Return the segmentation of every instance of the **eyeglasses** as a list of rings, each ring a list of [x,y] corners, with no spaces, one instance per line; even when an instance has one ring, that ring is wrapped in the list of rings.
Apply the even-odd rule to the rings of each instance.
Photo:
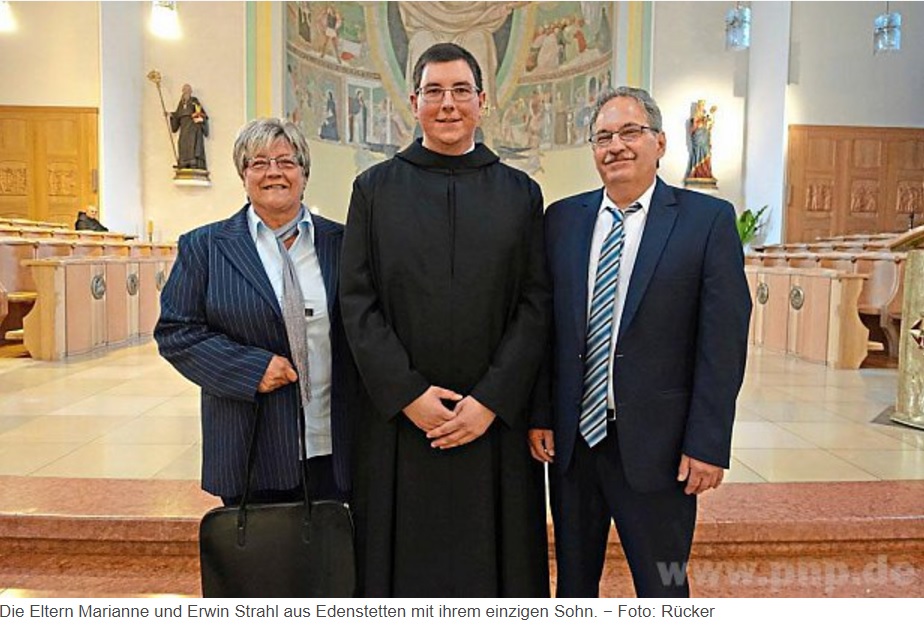
[[[600,148],[607,147],[612,143],[614,136],[618,136],[623,143],[633,143],[639,140],[645,131],[660,132],[660,130],[649,126],[637,125],[626,125],[615,132],[607,131],[600,131],[596,133],[589,138],[589,142],[595,147]]]
[[[464,84],[446,88],[432,85],[417,89],[417,92],[425,102],[432,103],[438,103],[443,101],[445,92],[449,92],[455,102],[465,102],[470,100],[480,92],[478,88],[472,85]]]
[[[269,168],[271,163],[275,163],[280,170],[291,170],[302,167],[300,161],[295,156],[287,155],[267,158],[265,157],[259,157],[247,160],[247,168],[257,171],[265,171]]]

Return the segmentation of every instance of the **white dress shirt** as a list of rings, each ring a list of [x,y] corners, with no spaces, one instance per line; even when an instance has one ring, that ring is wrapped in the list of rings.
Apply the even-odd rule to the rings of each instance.
[[[328,301],[320,266],[313,240],[313,224],[310,213],[306,208],[304,218],[298,225],[298,235],[288,251],[295,266],[306,309],[311,309],[312,315],[306,318],[311,397],[305,409],[305,448],[308,458],[332,453],[330,418],[331,414],[331,396],[332,356],[330,338],[330,321],[328,315]],[[260,218],[251,206],[248,210],[248,225],[262,263],[281,308],[283,299],[283,276],[284,262],[274,233]]]
[[[621,318],[631,277],[647,217],[648,211],[655,186],[655,181],[635,202],[641,203],[641,209],[624,216],[624,245],[621,257],[617,282],[617,290],[614,303],[613,326],[609,353],[607,383],[607,409],[614,409],[613,372],[614,359]],[[592,237],[587,280],[588,285],[587,318],[589,318],[599,258],[604,242],[612,227],[614,217],[608,208],[614,207],[622,211],[625,207],[617,207],[604,191],[602,201],[598,210],[598,214]]]

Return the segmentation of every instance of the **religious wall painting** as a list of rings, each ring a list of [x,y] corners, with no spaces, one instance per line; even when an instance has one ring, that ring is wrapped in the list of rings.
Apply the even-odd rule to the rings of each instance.
[[[584,2],[550,2],[537,4],[534,27],[530,37],[529,50],[525,67],[525,74],[532,77],[558,78],[562,72],[580,71],[586,67],[596,65],[600,59],[608,60],[611,55],[612,41],[611,26],[607,12],[606,3]]]
[[[364,146],[369,145],[371,137],[370,127],[372,120],[371,99],[371,88],[347,81],[347,115],[346,134],[348,143]]]
[[[344,99],[340,80],[332,74],[320,73],[318,83],[319,95],[322,99],[323,105],[317,109],[313,109],[314,117],[311,127],[303,129],[309,137],[316,137],[326,141],[340,142],[342,137],[346,137],[345,128],[344,108],[342,104]]]
[[[286,13],[287,115],[317,139],[351,146],[385,158],[407,144],[419,131],[408,101],[413,63],[422,51],[438,41],[452,41],[469,49],[482,65],[488,100],[479,135],[507,161],[524,168],[537,163],[543,151],[571,148],[586,141],[593,100],[602,88],[611,85],[614,68],[612,2],[288,2]],[[323,76],[336,78],[337,85],[333,85]],[[369,154],[356,162],[368,162]]]

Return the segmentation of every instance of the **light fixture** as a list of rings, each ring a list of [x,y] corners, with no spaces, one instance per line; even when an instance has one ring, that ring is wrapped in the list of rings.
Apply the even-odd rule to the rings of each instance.
[[[889,7],[889,2],[886,2],[886,11],[875,18],[874,23],[874,29],[873,48],[874,54],[886,52],[896,52],[900,51],[901,45],[901,14],[897,12],[890,12]]]
[[[736,2],[735,7],[728,11],[725,18],[725,30],[726,50],[738,51],[748,49],[750,45],[750,32],[751,16],[750,7],[742,5],[740,2]]]
[[[181,35],[180,27],[178,19],[177,6],[176,1],[170,0],[153,0],[152,5],[150,25],[150,31],[156,36],[167,39],[178,39]]]
[[[17,29],[17,25],[13,15],[9,0],[0,0],[0,32],[13,32]]]

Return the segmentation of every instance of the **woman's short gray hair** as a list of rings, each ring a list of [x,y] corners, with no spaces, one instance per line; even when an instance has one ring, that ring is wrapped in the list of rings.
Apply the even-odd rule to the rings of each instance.
[[[249,122],[244,126],[239,131],[233,147],[233,158],[238,173],[242,180],[249,159],[267,148],[278,139],[285,139],[293,147],[295,159],[302,165],[306,180],[310,171],[310,153],[307,140],[299,128],[292,122],[278,118],[258,118]]]

